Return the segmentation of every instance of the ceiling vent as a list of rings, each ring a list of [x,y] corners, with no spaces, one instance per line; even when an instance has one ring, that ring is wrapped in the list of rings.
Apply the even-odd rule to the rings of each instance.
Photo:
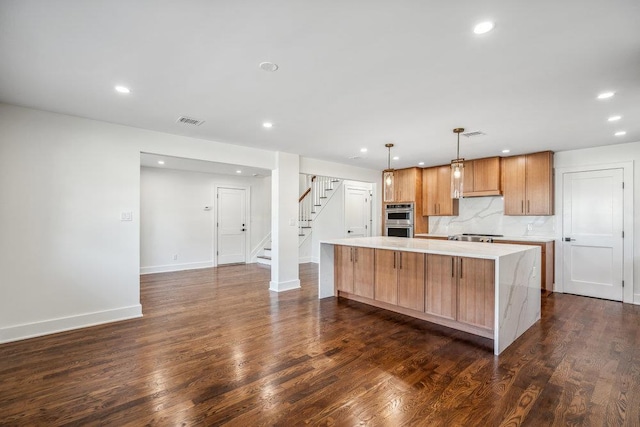
[[[199,126],[205,122],[204,120],[201,120],[190,117],[185,116],[181,116],[177,119],[176,123],[192,126]]]
[[[483,132],[479,131],[472,131],[470,132],[462,133],[463,136],[468,137],[473,137],[487,135]]]

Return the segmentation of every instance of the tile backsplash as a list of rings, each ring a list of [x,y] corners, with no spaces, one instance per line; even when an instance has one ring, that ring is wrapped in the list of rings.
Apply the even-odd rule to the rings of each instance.
[[[482,197],[464,198],[459,200],[459,216],[429,216],[429,234],[444,234],[448,235],[466,233],[491,234],[499,234],[507,236],[534,236],[555,237],[555,216],[505,216],[503,199],[500,195],[495,197]]]

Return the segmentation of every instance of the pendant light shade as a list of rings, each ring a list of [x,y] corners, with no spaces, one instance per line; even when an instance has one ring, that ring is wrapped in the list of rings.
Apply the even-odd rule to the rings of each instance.
[[[460,133],[464,132],[464,128],[456,128],[452,131],[457,134],[457,158],[451,161],[451,197],[454,199],[459,199],[463,197],[464,166],[464,158],[460,157],[459,149]]]
[[[394,170],[390,166],[390,151],[394,144],[392,143],[388,143],[384,146],[388,148],[388,167],[383,172],[383,189],[384,187],[383,196],[383,202],[389,202],[394,201]]]

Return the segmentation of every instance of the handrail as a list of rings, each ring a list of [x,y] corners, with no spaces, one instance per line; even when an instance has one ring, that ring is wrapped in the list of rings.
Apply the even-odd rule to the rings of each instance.
[[[303,201],[302,200],[311,192],[311,187],[310,187],[300,196],[299,201],[299,203]]]

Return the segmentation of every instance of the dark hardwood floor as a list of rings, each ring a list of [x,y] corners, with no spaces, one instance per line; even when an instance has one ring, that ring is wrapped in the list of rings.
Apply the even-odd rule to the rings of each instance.
[[[640,307],[556,293],[543,300],[543,319],[499,357],[493,356],[489,340],[346,300],[317,299],[317,266],[310,264],[301,265],[302,289],[279,294],[268,291],[269,269],[251,265],[143,276],[141,287],[144,318],[0,345],[0,425],[167,425],[296,425],[554,426],[640,426]]]

